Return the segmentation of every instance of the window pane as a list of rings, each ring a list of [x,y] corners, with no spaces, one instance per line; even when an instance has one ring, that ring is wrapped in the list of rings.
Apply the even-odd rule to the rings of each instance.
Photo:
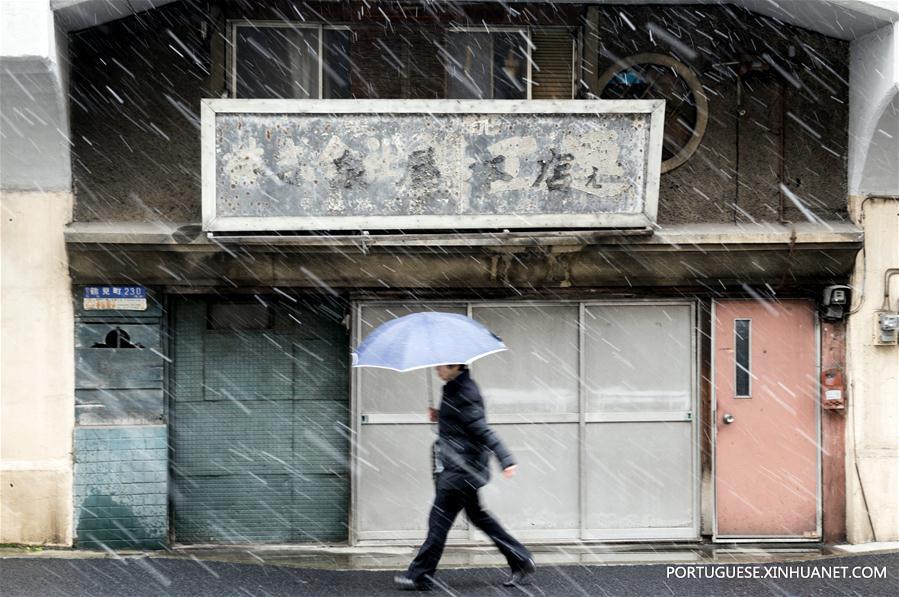
[[[527,97],[526,77],[527,69],[527,41],[524,33],[515,31],[498,33],[464,32],[450,32],[448,39],[448,83],[447,96],[452,99],[523,99]]]
[[[480,492],[484,507],[495,514],[514,535],[521,532],[530,533],[539,529],[553,530],[557,533],[568,530],[562,537],[576,538],[580,523],[579,500],[579,425],[575,423],[554,424],[505,424],[493,425],[496,432],[523,466],[513,479],[488,484]]]
[[[585,378],[588,412],[595,412],[686,411],[691,409],[691,374],[692,368],[690,307],[677,305],[611,305],[607,306],[590,306],[585,309]]]
[[[751,320],[743,319],[736,319],[734,323],[735,347],[735,395],[746,397],[750,396],[750,346]]]
[[[427,529],[428,513],[434,493],[429,448],[436,438],[434,429],[428,425],[363,425],[360,431],[358,476],[356,482],[361,498],[357,503],[358,524],[361,531],[380,531],[407,532],[410,536],[421,537]],[[461,515],[455,523],[450,536],[466,528],[465,520]],[[425,407],[420,404],[417,412],[423,412]]]
[[[323,97],[327,99],[343,99],[350,98],[350,30],[343,30],[325,29],[323,33],[324,38],[323,89]]]
[[[448,40],[448,98],[455,99],[490,99],[492,95],[491,76],[492,64],[489,58],[492,53],[492,43],[490,34],[484,33],[450,33]]]
[[[602,530],[625,529],[659,529],[658,533],[669,532],[660,529],[689,528],[693,523],[694,505],[693,444],[691,440],[691,422],[617,422],[613,423],[588,423],[586,430],[587,458],[584,469],[587,498],[586,528],[602,535]]]
[[[525,99],[527,95],[526,81],[527,69],[527,45],[526,38],[521,32],[493,34],[494,50],[494,68],[493,73],[494,99]]]
[[[481,388],[488,413],[578,413],[578,349],[577,306],[535,306],[531,307],[474,307],[472,316],[502,338],[509,350],[480,359],[472,365],[472,376]]]
[[[235,30],[236,58],[236,84],[237,97],[248,98],[294,98],[305,99],[318,97],[318,30],[281,27],[236,26]]]
[[[429,405],[429,391],[431,401],[435,407],[439,404],[443,383],[436,375],[432,368],[401,373],[385,369],[364,367],[357,369],[359,377],[359,404],[360,414],[416,414],[423,415]],[[432,305],[405,305],[393,306],[367,305],[362,308],[360,342],[380,324],[408,314],[426,311],[436,311],[463,314],[467,313],[464,306],[430,304]]]

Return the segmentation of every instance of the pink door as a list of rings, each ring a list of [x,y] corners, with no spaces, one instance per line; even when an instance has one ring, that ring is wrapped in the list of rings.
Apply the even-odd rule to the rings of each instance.
[[[818,435],[817,431],[818,383],[816,348],[816,315],[813,302],[801,300],[766,302],[751,300],[726,300],[715,303],[713,312],[714,344],[714,389],[716,538],[789,538],[814,539],[818,537]]]

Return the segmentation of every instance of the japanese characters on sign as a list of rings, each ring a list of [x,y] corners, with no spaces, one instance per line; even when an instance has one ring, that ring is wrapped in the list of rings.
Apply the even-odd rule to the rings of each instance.
[[[361,112],[328,114],[313,110],[266,113],[221,110],[250,100],[213,100],[220,111],[204,111],[204,126],[215,134],[213,147],[204,135],[204,222],[207,230],[501,228],[644,226],[654,223],[658,181],[661,135],[660,130],[661,103],[641,102],[643,110],[588,112],[584,106],[611,102],[553,102],[580,110],[575,112],[533,111],[540,102],[501,102],[507,106],[527,104],[531,111],[503,113],[439,112]],[[285,108],[310,105],[302,102],[284,102]],[[328,102],[312,102],[325,112]]]
[[[146,288],[138,286],[86,286],[83,290],[83,309],[88,310],[137,310],[142,311],[147,309],[147,297]]]

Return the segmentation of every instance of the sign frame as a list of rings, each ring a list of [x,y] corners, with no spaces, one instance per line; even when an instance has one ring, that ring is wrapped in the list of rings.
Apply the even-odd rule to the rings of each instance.
[[[82,289],[82,308],[86,311],[146,311],[148,307],[148,295],[147,288],[142,286],[86,285]]]
[[[661,100],[366,100],[344,99],[325,100],[281,99],[205,99],[201,101],[201,153],[202,227],[205,232],[222,234],[256,232],[364,231],[468,230],[485,229],[508,230],[522,229],[617,228],[648,228],[656,225],[661,168],[665,102]],[[483,114],[487,115],[542,114],[600,115],[607,114],[649,114],[648,144],[643,165],[644,169],[643,209],[642,213],[546,214],[418,215],[350,216],[216,216],[216,114],[230,114],[340,115],[359,114]]]

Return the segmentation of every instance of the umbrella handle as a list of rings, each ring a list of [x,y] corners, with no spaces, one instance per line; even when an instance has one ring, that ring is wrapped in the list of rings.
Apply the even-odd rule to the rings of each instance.
[[[430,408],[434,408],[434,399],[432,385],[432,377],[427,367],[423,369],[426,376],[427,389],[428,401],[428,405]]]
[[[429,370],[426,368],[422,370],[425,372],[426,377],[428,400],[428,404],[430,408],[434,408],[435,403],[434,400],[434,395],[432,385],[432,375]],[[436,423],[431,423],[431,428],[433,433],[438,434]]]

